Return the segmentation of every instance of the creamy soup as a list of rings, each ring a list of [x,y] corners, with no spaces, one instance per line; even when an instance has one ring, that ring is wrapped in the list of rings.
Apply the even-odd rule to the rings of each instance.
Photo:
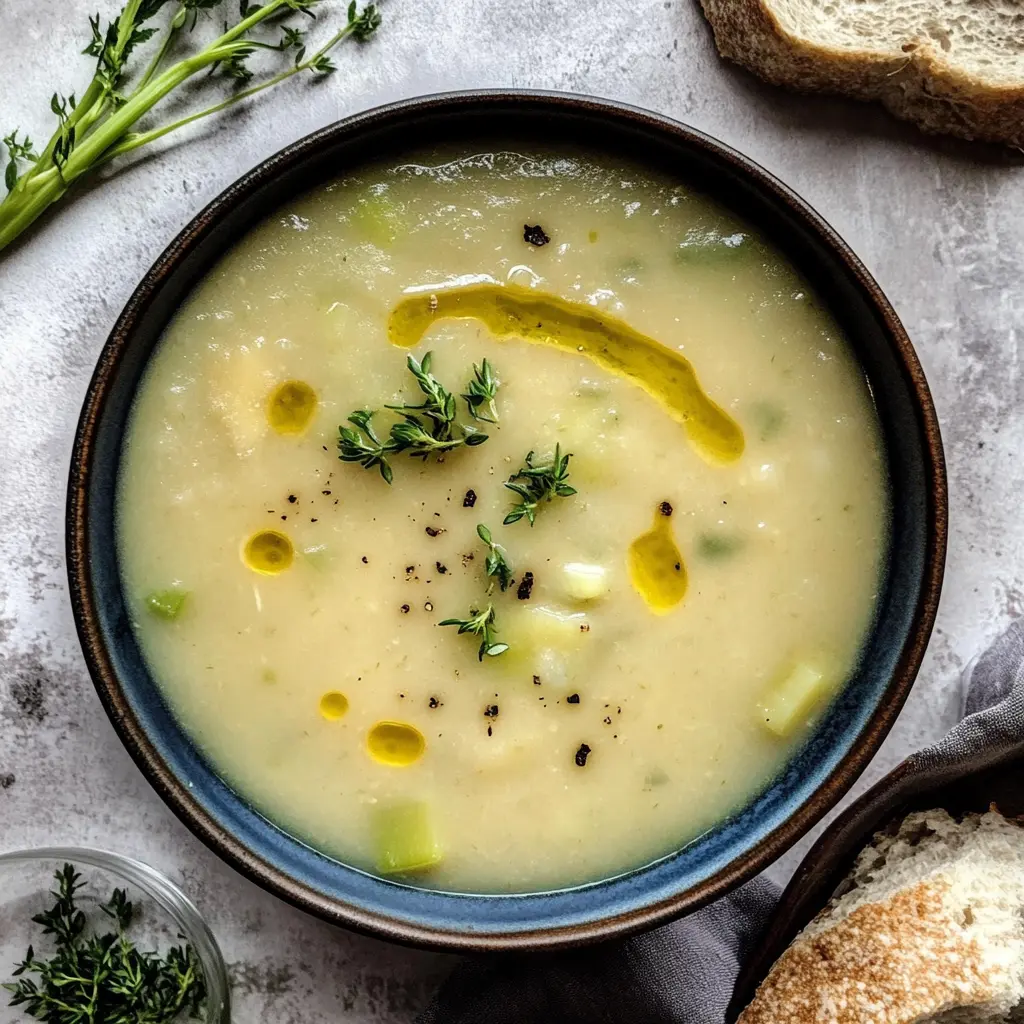
[[[742,807],[778,773],[851,672],[873,617],[888,534],[884,456],[869,391],[837,325],[800,276],[750,227],[676,181],[580,153],[490,152],[436,152],[352,174],[296,199],[250,233],[197,287],[166,332],[137,396],[120,475],[119,552],[130,613],[146,659],[174,711],[213,765],[246,800],[280,826],[343,862],[418,885],[474,891],[532,891],[610,876],[679,848]]]

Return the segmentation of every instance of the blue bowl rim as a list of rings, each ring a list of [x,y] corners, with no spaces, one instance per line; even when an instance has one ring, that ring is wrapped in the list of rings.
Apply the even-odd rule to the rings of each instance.
[[[286,901],[325,920],[392,941],[437,949],[467,951],[532,950],[570,947],[645,930],[694,911],[748,880],[781,855],[838,802],[868,763],[896,719],[920,667],[938,608],[946,547],[948,510],[944,459],[938,422],[925,376],[905,330],[876,282],[841,238],[812,207],[755,162],[700,131],[669,118],[629,105],[592,97],[547,91],[495,89],[444,93],[403,100],[358,113],[308,135],[260,163],[214,199],[175,238],[142,279],[120,315],[100,355],[82,410],[71,460],[67,513],[67,562],[73,612],[89,671],[108,716],[133,759],[164,801],[196,836],[245,876]],[[906,634],[893,662],[890,681],[845,751],[818,785],[759,839],[697,883],[649,898],[626,895],[627,906],[597,917],[538,919],[532,927],[497,930],[451,925],[442,914],[440,922],[413,920],[328,894],[288,874],[224,828],[170,765],[128,698],[112,658],[93,572],[89,537],[90,485],[95,469],[97,428],[134,328],[162,283],[225,215],[270,182],[344,139],[441,111],[449,114],[509,111],[541,118],[549,115],[598,117],[709,155],[771,201],[781,205],[833,255],[882,328],[913,403],[924,479],[923,548],[920,582]],[[521,897],[480,896],[412,890],[439,901],[552,900],[559,892]],[[613,886],[672,858],[666,858],[600,884]],[[339,864],[338,870],[364,875]]]

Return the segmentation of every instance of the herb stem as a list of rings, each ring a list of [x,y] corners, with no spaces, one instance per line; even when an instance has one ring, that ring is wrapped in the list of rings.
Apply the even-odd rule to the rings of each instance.
[[[307,70],[323,75],[335,70],[326,54],[350,35],[362,41],[372,36],[381,21],[375,6],[369,3],[360,14],[354,2],[349,5],[347,23],[310,57],[303,60],[302,33],[286,26],[283,41],[274,47],[246,37],[251,30],[282,12],[290,11],[310,14],[318,0],[269,0],[261,6],[244,10],[240,20],[209,45],[161,70],[172,44],[196,7],[181,0],[156,50],[129,96],[123,96],[116,90],[125,72],[123,68],[134,47],[154,34],[153,30],[140,28],[162,5],[129,0],[105,36],[99,31],[99,18],[91,19],[94,40],[86,52],[97,56],[97,68],[79,103],[54,94],[51,106],[60,123],[41,153],[34,153],[27,137],[19,143],[16,132],[4,140],[9,155],[6,177],[9,192],[0,203],[0,250],[7,246],[65,194],[80,177],[102,165],[201,118],[212,115]],[[257,47],[284,50],[298,48],[295,65],[204,110],[148,131],[133,134],[132,127],[174,90],[201,71],[223,65],[235,78],[251,78],[243,62]],[[19,176],[18,161],[30,162]]]
[[[236,93],[219,103],[156,129],[141,133],[133,133],[126,136],[123,142],[116,144],[106,151],[100,163],[106,163],[196,121],[220,112],[313,67],[332,49],[354,32],[354,24],[350,23],[336,33],[334,37],[311,57],[263,82]]]

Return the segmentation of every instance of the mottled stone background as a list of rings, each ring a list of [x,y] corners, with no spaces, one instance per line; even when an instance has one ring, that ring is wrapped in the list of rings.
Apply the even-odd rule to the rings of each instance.
[[[1024,425],[1013,409],[1022,391],[1019,345],[1024,317],[1024,200],[1019,159],[997,151],[924,136],[873,108],[840,101],[801,98],[777,91],[720,62],[694,0],[385,0],[386,23],[375,43],[341,50],[338,74],[318,86],[296,81],[80,192],[0,262],[0,830],[0,850],[62,841],[110,846],[149,861],[184,884],[211,922],[232,965],[239,1020],[283,1024],[410,1020],[449,965],[449,958],[399,949],[332,929],[281,904],[235,874],[197,842],[157,799],[118,743],[88,680],[72,624],[65,584],[63,525],[65,483],[75,421],[96,355],[135,282],[175,233],[235,177],[285,144],[341,116],[388,100],[438,90],[483,86],[531,86],[599,94],[652,108],[702,128],[752,156],[799,191],[846,237],[887,291],[916,344],[936,397],[946,441],[952,497],[952,541],[939,624],[917,688],[867,778],[875,779],[910,750],[939,737],[955,717],[958,671],[1024,604],[1019,463]],[[49,134],[52,90],[82,88],[89,62],[79,55],[93,9],[114,10],[110,0],[0,0],[0,130],[21,126],[37,137]],[[774,869],[780,879],[795,865],[793,853]]]

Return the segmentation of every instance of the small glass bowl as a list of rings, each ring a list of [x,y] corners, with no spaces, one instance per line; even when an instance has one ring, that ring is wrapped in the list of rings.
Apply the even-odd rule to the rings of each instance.
[[[46,955],[49,940],[41,936],[41,927],[31,921],[32,916],[52,906],[50,891],[56,887],[54,873],[70,862],[81,874],[85,887],[76,899],[92,921],[99,905],[108,899],[113,888],[125,888],[137,911],[129,936],[141,949],[162,951],[181,942],[180,936],[192,946],[202,966],[206,984],[205,1017],[206,1024],[230,1024],[230,996],[226,968],[216,940],[190,899],[161,873],[139,861],[107,851],[69,847],[50,847],[0,854],[0,983],[10,981],[13,968],[24,958],[28,945],[33,944],[39,954]],[[7,1001],[0,989],[0,1016]]]

